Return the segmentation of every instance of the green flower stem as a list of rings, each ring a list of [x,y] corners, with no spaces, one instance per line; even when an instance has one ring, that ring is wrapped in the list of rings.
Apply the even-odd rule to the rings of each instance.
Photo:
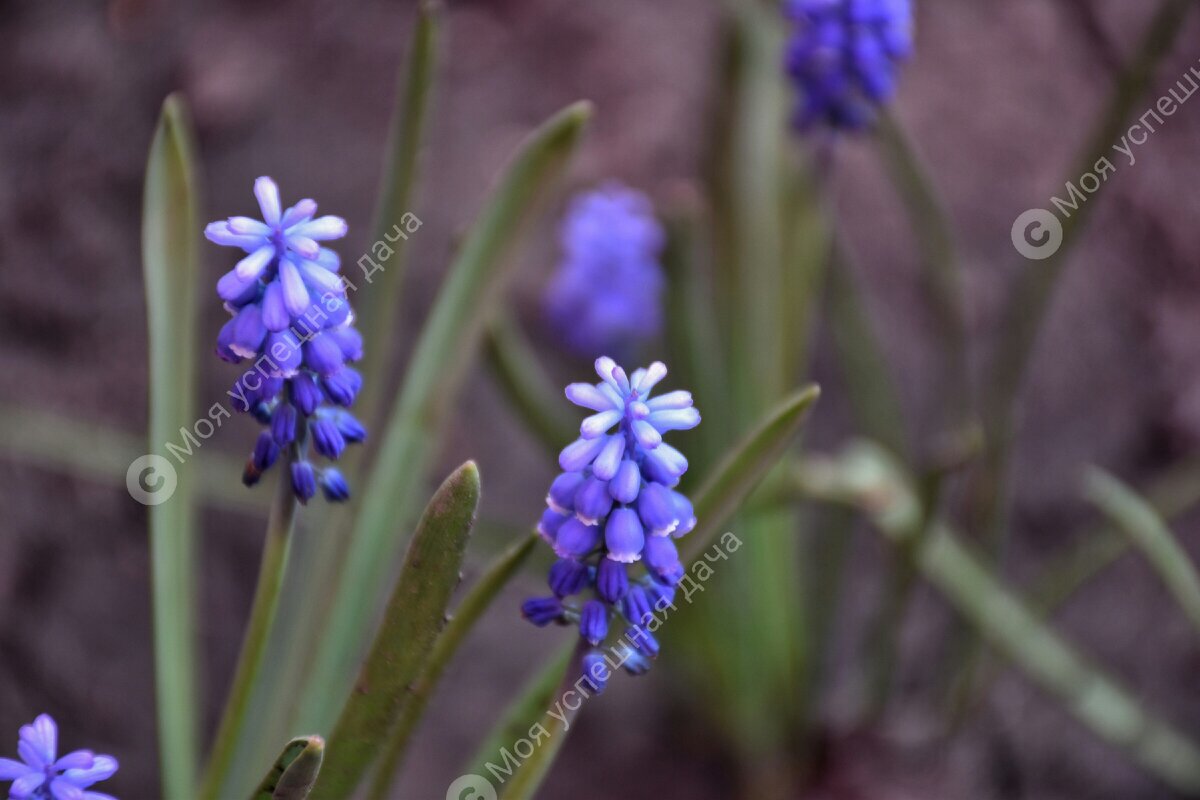
[[[299,441],[290,445],[288,458],[277,464],[278,476],[276,491],[267,527],[258,580],[239,658],[222,717],[215,737],[201,796],[202,800],[219,800],[230,795],[225,779],[241,738],[252,692],[259,676],[270,630],[277,611],[298,503],[291,484],[290,466],[300,459],[307,442]]]
[[[523,761],[513,774],[503,785],[499,800],[531,800],[544,780],[564,743],[583,704],[577,704],[573,710],[568,703],[561,703],[561,715],[545,715],[544,724],[549,739],[537,747],[531,757]],[[562,681],[554,698],[563,698],[568,691],[572,691],[582,674],[582,660],[590,645],[580,638],[575,646]]]
[[[368,796],[372,800],[387,800],[408,745],[429,701],[443,674],[462,642],[499,593],[524,563],[540,538],[534,534],[517,543],[495,560],[460,604],[437,639],[417,681],[410,687],[398,720],[387,741]]]
[[[501,311],[496,314],[487,332],[485,355],[492,373],[513,409],[527,428],[555,460],[561,448],[579,436],[578,429],[565,411],[561,390],[556,389],[540,365],[537,355],[521,331],[517,322],[508,314]]]

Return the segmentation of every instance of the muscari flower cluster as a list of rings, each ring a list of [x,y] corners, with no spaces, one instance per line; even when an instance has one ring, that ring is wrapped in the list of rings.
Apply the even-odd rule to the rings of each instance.
[[[98,755],[88,750],[77,750],[58,758],[58,731],[56,723],[49,715],[41,714],[31,724],[22,726],[19,733],[18,754],[21,761],[0,757],[0,781],[12,781],[8,797],[12,800],[116,800],[111,795],[88,790],[92,785],[109,778],[118,771],[118,761],[110,755]]]
[[[597,692],[603,691],[605,658],[598,648],[619,625],[625,627],[617,646],[624,668],[633,675],[647,671],[660,646],[647,626],[656,611],[673,602],[675,587],[685,573],[674,541],[690,532],[697,524],[691,502],[675,488],[689,465],[683,454],[663,441],[663,433],[694,428],[701,420],[689,391],[673,391],[651,398],[651,391],[668,373],[661,361],[628,374],[609,357],[600,357],[595,364],[600,384],[574,383],[565,388],[568,400],[595,413],[582,421],[580,438],[561,451],[559,463],[563,471],[551,484],[538,531],[559,556],[547,575],[552,596],[530,598],[522,605],[523,616],[537,625],[577,623],[581,637],[593,647],[583,657],[583,672]],[[631,577],[630,566],[641,561],[645,574]]]
[[[785,13],[794,24],[794,33],[786,49],[786,69],[802,98],[793,120],[797,128],[804,130],[822,122],[836,129],[858,130],[873,121],[875,107],[886,103],[894,94],[899,64],[910,56],[912,51],[912,0],[786,0]]]
[[[232,364],[252,359],[254,366],[239,378],[230,394],[238,411],[252,413],[264,427],[246,464],[243,480],[250,487],[287,451],[292,487],[300,502],[313,498],[319,486],[328,501],[344,501],[350,491],[342,474],[333,466],[316,467],[306,458],[309,440],[316,452],[330,460],[338,459],[349,443],[362,442],[367,435],[364,426],[346,410],[352,405],[363,383],[360,374],[348,364],[362,358],[363,340],[353,325],[354,318],[339,271],[339,255],[319,242],[339,239],[347,233],[346,221],[336,216],[316,216],[317,204],[309,198],[283,210],[277,185],[268,177],[259,177],[253,186],[263,220],[240,216],[208,224],[204,235],[216,244],[240,248],[247,254],[217,283],[217,291],[232,316],[218,334],[216,354]]]
[[[548,321],[570,349],[592,358],[603,352],[629,353],[634,345],[657,334],[661,327],[661,296],[665,282],[659,259],[664,243],[664,232],[654,217],[652,205],[645,195],[613,181],[597,189],[574,197],[560,232],[564,255],[546,291],[543,304]]]

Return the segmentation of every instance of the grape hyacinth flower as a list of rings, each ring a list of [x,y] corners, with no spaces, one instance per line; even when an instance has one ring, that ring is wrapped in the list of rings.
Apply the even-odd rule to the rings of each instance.
[[[264,426],[247,461],[242,482],[251,487],[283,455],[294,495],[305,503],[320,491],[329,502],[348,500],[351,492],[342,474],[332,467],[316,468],[308,459],[309,443],[325,459],[337,461],[349,443],[363,442],[367,430],[348,412],[362,386],[362,377],[350,364],[362,358],[364,342],[353,325],[354,316],[345,293],[337,253],[316,243],[345,236],[346,222],[332,215],[315,218],[316,202],[306,199],[282,211],[277,186],[270,178],[260,177],[254,187],[264,220],[235,217],[206,226],[206,237],[219,244],[239,247],[248,254],[218,282],[217,290],[231,316],[218,335],[216,353],[230,363],[253,362],[229,393],[236,410],[251,414]]]
[[[658,334],[662,324],[661,300],[665,281],[659,261],[665,238],[646,195],[611,181],[600,188],[575,196],[564,220],[560,234],[564,255],[544,297],[544,310],[549,323],[570,349],[590,358],[604,352],[629,353],[635,345]]]
[[[58,758],[58,731],[56,723],[49,715],[41,714],[31,724],[20,727],[18,751],[21,761],[0,757],[0,781],[12,781],[9,791],[9,800],[116,800],[111,795],[88,790],[92,785],[109,778],[118,771],[118,761],[112,756],[95,754],[88,750],[77,750]]]
[[[822,122],[835,129],[858,130],[868,126],[874,118],[876,107],[889,101],[894,93],[899,65],[911,56],[913,18],[911,0],[786,0],[785,13],[794,25],[794,32],[786,50],[786,70],[802,98],[793,119],[795,126],[802,131]]]
[[[631,674],[644,674],[660,647],[647,626],[656,613],[674,601],[674,588],[685,572],[674,542],[697,525],[691,502],[675,488],[689,465],[682,453],[662,441],[665,433],[693,428],[701,421],[690,392],[677,390],[652,397],[652,390],[668,373],[661,361],[628,374],[608,356],[594,362],[600,384],[574,383],[565,388],[570,402],[595,412],[581,423],[581,437],[562,450],[559,461],[562,471],[550,485],[538,531],[559,556],[547,577],[553,596],[529,598],[522,606],[522,614],[535,625],[576,624],[590,648],[583,658],[584,673],[597,693],[603,690],[601,644],[615,633],[620,639],[613,649],[618,661]],[[631,567],[641,561],[645,575],[631,576]]]

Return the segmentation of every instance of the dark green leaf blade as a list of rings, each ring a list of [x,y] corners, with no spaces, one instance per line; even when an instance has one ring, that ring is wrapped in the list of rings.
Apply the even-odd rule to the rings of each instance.
[[[313,794],[319,800],[339,800],[351,795],[382,748],[408,693],[445,623],[445,616],[450,597],[459,580],[459,572],[476,513],[480,492],[479,472],[474,462],[468,462],[448,477],[429,502],[412,538],[398,582],[386,609],[385,617],[353,691],[330,738],[327,761]]]

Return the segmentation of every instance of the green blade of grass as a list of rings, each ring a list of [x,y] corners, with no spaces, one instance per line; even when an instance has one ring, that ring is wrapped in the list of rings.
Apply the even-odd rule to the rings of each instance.
[[[404,540],[394,536],[395,520],[411,520],[444,423],[513,264],[506,257],[541,199],[566,169],[590,114],[590,104],[578,102],[549,119],[525,141],[463,243],[418,342],[404,386],[393,408],[376,464],[367,483],[332,607],[302,701],[300,720],[305,729],[323,730],[337,709],[330,688],[345,686],[364,647],[365,640],[390,577],[389,568]]]
[[[0,405],[0,452],[27,464],[108,485],[120,485],[124,482],[129,464],[145,450],[145,439],[102,424],[43,410]],[[242,461],[217,452],[199,451],[193,457],[196,474],[196,491],[200,499],[213,506],[253,514],[261,514],[265,504],[260,496],[246,490],[239,478],[243,465]]]
[[[412,735],[445,669],[470,631],[495,598],[526,560],[541,537],[531,534],[497,557],[457,608],[436,642],[418,678],[409,691],[398,720],[389,737],[369,795],[374,800],[387,800],[390,794],[391,785],[401,764]]]
[[[374,243],[382,243],[387,257],[383,267],[355,299],[357,319],[364,341],[364,357],[360,370],[372,379],[365,383],[358,400],[358,412],[370,426],[378,422],[382,399],[390,386],[389,367],[395,363],[398,340],[394,334],[407,262],[408,237],[384,237],[396,229],[405,230],[402,219],[410,212],[418,190],[420,159],[434,93],[434,82],[441,37],[440,3],[435,0],[422,0],[397,89],[385,161],[375,214],[371,252],[374,257]]]
[[[269,772],[252,796],[250,800],[306,800],[318,776],[323,761],[325,744],[320,736],[307,736],[294,739],[286,745]]]
[[[149,507],[149,517],[159,738],[163,795],[169,800],[190,800],[195,790],[197,747],[197,681],[195,673],[195,471],[193,463],[170,464],[160,452],[195,423],[194,390],[196,386],[198,250],[198,191],[190,123],[182,99],[173,95],[166,99],[151,146],[146,172],[142,229],[142,250],[148,321],[150,394],[149,451],[178,473],[178,481],[173,497]]]
[[[488,767],[501,759],[501,752],[528,735],[532,725],[546,715],[548,709],[552,709],[556,698],[564,681],[576,647],[575,636],[558,648],[543,667],[525,686],[505,711],[477,750],[465,774],[484,776],[491,775],[493,779],[502,780],[497,772]]]
[[[536,747],[531,755],[523,760],[510,777],[505,780],[500,796],[501,800],[531,800],[544,780],[565,743],[570,728],[583,705],[578,704],[573,708],[559,700],[562,714],[548,714],[543,723],[547,739]],[[582,674],[581,660],[589,645],[581,639],[571,649],[561,683],[556,691],[561,698],[574,687],[577,676]],[[555,695],[550,697],[553,704]],[[549,674],[557,670],[552,669]]]
[[[745,499],[776,464],[795,440],[810,408],[820,396],[820,389],[813,384],[794,393],[763,418],[761,422],[724,456],[696,494],[694,509],[698,521],[695,529],[687,537],[687,560],[693,560],[715,538],[721,527],[734,514]]]
[[[1051,630],[969,552],[945,524],[935,523],[928,532],[914,541],[914,521],[921,513],[909,480],[896,460],[878,445],[859,442],[837,459],[811,460],[802,472],[804,489],[816,498],[853,505],[863,510],[893,544],[912,547],[914,562],[923,577],[943,593],[956,610],[1004,657],[1098,737],[1124,751],[1145,770],[1178,791],[1189,795],[1200,792],[1200,748],[1169,724],[1146,710],[1130,692]]]
[[[1149,503],[1114,477],[1098,469],[1091,469],[1085,478],[1085,493],[1089,500],[1102,510],[1145,556],[1193,625],[1200,631],[1200,576],[1187,553],[1175,538],[1161,517]]]
[[[385,613],[383,623],[329,741],[329,752],[312,796],[318,800],[340,800],[351,795],[364,778],[367,769],[380,754],[414,681],[418,678],[443,627],[450,598],[459,580],[459,572],[475,519],[480,493],[480,476],[474,462],[467,462],[446,479],[428,504],[412,538],[400,576]]]

